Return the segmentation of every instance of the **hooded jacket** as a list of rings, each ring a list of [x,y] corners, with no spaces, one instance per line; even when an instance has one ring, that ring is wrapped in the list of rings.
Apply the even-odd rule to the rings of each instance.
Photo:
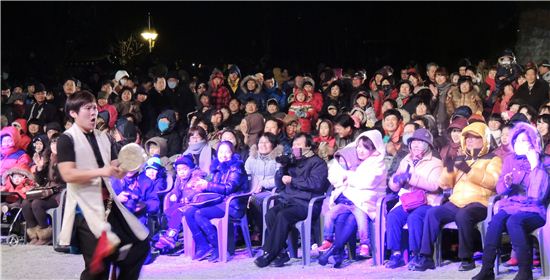
[[[490,131],[487,124],[476,122],[469,125],[463,129],[461,139],[461,149],[464,156],[456,159],[460,162],[463,158],[471,169],[468,173],[463,172],[455,166],[450,173],[445,167],[441,174],[440,183],[441,189],[453,189],[453,192],[449,199],[452,203],[461,208],[471,203],[479,202],[487,207],[489,197],[495,194],[495,189],[497,181],[501,172],[502,164],[501,158],[494,155],[490,150]],[[483,146],[478,155],[474,155],[466,149],[465,136],[468,132],[481,136],[483,140]]]
[[[272,88],[268,89],[264,87],[264,91],[266,96],[266,100],[275,99],[277,102],[279,106],[280,111],[286,111],[288,101],[286,93],[282,91],[279,89],[279,85],[277,81],[276,80]]]
[[[157,194],[159,190],[158,185],[152,180],[145,175],[145,171],[130,177],[125,176],[123,179],[111,179],[112,188],[117,195],[124,191],[129,192],[136,196],[133,199],[145,205],[144,212],[139,214],[135,213],[137,216],[141,216],[147,213],[157,213],[159,210],[160,202]],[[129,210],[133,210],[129,205],[131,198],[127,202],[123,203]]]
[[[329,207],[334,207],[335,201],[340,194],[344,194],[347,198],[353,202],[355,206],[367,213],[371,219],[376,219],[376,203],[379,198],[385,195],[387,170],[384,162],[384,158],[386,154],[385,147],[381,133],[377,130],[370,130],[360,134],[356,139],[354,143],[347,146],[346,148],[353,147],[354,149],[359,143],[360,139],[364,136],[370,139],[373,143],[377,153],[370,156],[359,164],[356,170],[345,170],[338,162],[333,161],[330,168],[330,173],[331,183],[335,184],[335,188],[331,194]],[[347,182],[343,183],[345,178],[347,178]],[[336,188],[336,185],[341,185],[341,187]]]
[[[240,83],[241,93],[236,97],[240,100],[241,104],[246,104],[249,99],[254,99],[257,103],[258,107],[258,111],[264,111],[266,107],[266,100],[267,102],[266,96],[264,92],[262,92],[262,85],[254,76],[250,75],[244,78]],[[247,89],[247,83],[251,80],[255,81],[256,87],[252,92]]]
[[[212,98],[212,106],[217,109],[219,109],[224,106],[228,106],[231,96],[228,89],[224,85],[224,77],[222,72],[216,69],[212,73],[210,77],[209,83],[209,87],[206,94]],[[222,80],[218,86],[214,86],[214,82],[212,81],[216,78],[220,78]]]
[[[27,122],[25,119],[21,118],[17,119],[13,122],[19,123],[19,124],[21,127],[20,139],[19,143],[19,147],[24,150],[27,150],[29,145],[30,144],[32,140],[27,134],[28,130],[27,129]]]
[[[162,166],[165,168],[169,177],[171,177],[175,174],[172,164],[171,164],[169,159],[167,156],[167,140],[161,137],[157,136],[150,139],[145,142],[145,148],[148,154],[148,152],[151,144],[155,144],[159,147],[160,151],[159,157],[161,161]],[[154,155],[148,155],[151,157]]]
[[[34,176],[30,171],[27,165],[23,164],[17,164],[2,174],[2,178],[5,183],[1,188],[1,192],[15,192],[19,194],[23,199],[26,199],[26,192],[34,188],[35,186]],[[13,174],[23,174],[26,178],[18,185],[14,185],[8,177]],[[6,198],[6,202],[12,203],[16,202],[19,198],[16,196],[10,196]]]
[[[261,155],[259,154],[257,145],[253,145],[250,149],[250,153],[248,158],[245,163],[245,169],[250,179],[252,191],[258,191],[263,189],[270,190],[275,187],[275,174],[279,166],[275,159],[275,158],[283,153],[283,146],[277,145],[268,155]]]
[[[17,165],[22,164],[29,166],[32,162],[29,156],[20,148],[20,139],[21,139],[19,131],[15,127],[9,126],[3,128],[0,133],[0,139],[6,136],[11,136],[14,142],[14,146],[9,148],[2,148],[1,152],[0,169],[0,174],[4,174],[8,170]]]
[[[312,101],[312,95],[303,90],[303,94],[305,94],[305,101],[297,101],[296,96],[298,94],[294,94],[289,97],[290,106],[288,111],[288,115],[297,117],[301,128],[300,132],[309,133],[312,131],[312,121],[317,117],[317,113],[315,110],[314,105]]]
[[[174,130],[176,126],[176,120],[175,111],[171,110],[164,110],[157,118],[157,124],[160,119],[165,118],[169,119],[169,126],[167,130],[162,133],[159,129],[157,125],[147,133],[146,139],[150,139],[157,136],[164,138],[167,141],[166,146],[167,144],[166,156],[169,157],[179,153],[181,149],[182,140],[178,133]]]
[[[323,105],[323,96],[320,92],[316,92],[315,89],[315,82],[312,78],[308,77],[304,77],[303,79],[304,83],[308,82],[312,84],[313,91],[306,93],[311,95],[311,102],[313,106],[313,107],[317,113],[322,111]]]

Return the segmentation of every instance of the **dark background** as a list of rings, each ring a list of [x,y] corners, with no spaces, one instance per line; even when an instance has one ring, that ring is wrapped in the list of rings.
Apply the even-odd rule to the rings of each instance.
[[[116,42],[134,33],[138,38],[147,25],[147,12],[151,13],[153,26],[159,34],[153,53],[140,56],[128,70],[135,72],[145,72],[147,68],[162,62],[170,69],[185,69],[192,73],[196,72],[191,63],[219,66],[225,63],[237,63],[245,73],[280,66],[295,71],[315,73],[321,63],[334,67],[353,68],[365,67],[369,75],[387,63],[397,70],[412,60],[422,66],[429,61],[435,61],[455,71],[459,60],[467,56],[474,64],[483,57],[493,64],[505,48],[513,49],[518,36],[518,20],[521,10],[546,3],[491,2],[246,2],[2,2],[2,72],[10,72],[10,79],[22,80],[32,76],[49,83],[58,81],[61,75],[78,74],[85,68],[112,76],[119,66],[113,58]]]

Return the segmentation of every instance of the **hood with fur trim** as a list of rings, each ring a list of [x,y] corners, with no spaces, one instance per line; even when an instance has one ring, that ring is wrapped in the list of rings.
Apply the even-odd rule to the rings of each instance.
[[[491,135],[489,127],[484,123],[479,122],[475,122],[465,127],[462,131],[460,141],[462,151],[468,156],[472,157],[472,151],[468,151],[466,148],[466,142],[465,144],[467,134],[473,134],[482,137],[483,141],[483,146],[477,157],[482,157],[490,152],[490,143]]]
[[[167,140],[161,137],[157,136],[158,137],[153,137],[150,139],[146,141],[145,146],[146,152],[148,153],[149,148],[151,144],[155,144],[160,147],[160,152],[159,157],[163,157],[166,156],[167,150]],[[152,156],[154,155],[149,155]]]
[[[5,136],[11,136],[15,145],[13,146],[18,147],[19,147],[21,136],[19,132],[16,127],[11,126],[7,126],[2,129],[0,133],[0,139],[4,137]]]
[[[21,127],[22,129],[22,131],[25,135],[27,132],[27,120],[26,120],[23,118],[18,118],[20,119],[16,119],[14,122],[18,123]]]
[[[249,80],[253,80],[256,84],[256,87],[253,92],[257,94],[261,92],[262,88],[262,87],[261,83],[257,80],[255,76],[251,75],[249,75],[242,79],[242,80],[240,83],[240,87],[242,91],[242,92],[247,93],[249,92],[246,85]]]
[[[307,77],[303,77],[302,89],[304,88],[303,86],[307,81],[307,83],[311,83],[313,88],[313,91],[315,91],[315,82],[312,78],[305,76]]]
[[[284,150],[284,147],[280,144],[279,144],[266,156],[271,160],[275,160],[276,157],[282,155]],[[250,157],[257,159],[260,155],[258,152],[258,148],[256,144],[255,144],[250,147],[249,156]]]
[[[2,173],[3,179],[3,181],[6,182],[7,175],[8,176],[9,176],[13,174],[20,174],[25,176],[29,179],[33,181],[35,180],[34,176],[30,170],[30,168],[25,164],[18,164],[9,169],[3,174]]]

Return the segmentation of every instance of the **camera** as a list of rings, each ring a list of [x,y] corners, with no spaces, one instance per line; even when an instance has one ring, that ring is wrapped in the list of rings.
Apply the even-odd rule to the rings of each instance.
[[[289,167],[295,165],[297,160],[295,155],[292,153],[287,153],[289,154],[284,154],[276,157],[275,159],[277,163],[278,163],[284,168]]]

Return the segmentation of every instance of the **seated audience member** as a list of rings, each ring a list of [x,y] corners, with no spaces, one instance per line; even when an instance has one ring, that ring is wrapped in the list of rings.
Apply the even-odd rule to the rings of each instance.
[[[294,165],[286,166],[279,168],[275,176],[275,183],[281,195],[277,198],[278,203],[266,213],[267,229],[267,236],[264,237],[265,242],[263,248],[264,254],[254,260],[255,264],[259,267],[264,267],[273,262],[275,266],[282,266],[291,259],[285,249],[283,249],[292,226],[298,221],[305,219],[307,217],[309,201],[314,197],[319,196],[324,196],[329,184],[327,179],[328,171],[326,163],[312,152],[313,141],[310,136],[305,134],[297,134],[294,139],[293,144],[293,152],[297,161]],[[317,203],[313,209],[313,216],[318,219],[321,209],[321,203]],[[308,246],[311,244],[306,244],[303,246]]]
[[[61,177],[57,164],[57,140],[60,134],[53,134],[49,147],[43,148],[47,151],[35,161],[34,172],[37,184],[52,189],[51,195],[43,198],[27,199],[23,200],[23,215],[26,221],[27,235],[30,240],[30,244],[43,245],[50,243],[52,236],[52,227],[48,223],[48,216],[46,211],[52,208],[58,207],[62,201],[60,201],[61,191],[66,188],[66,184]]]
[[[2,129],[0,133],[1,145],[1,153],[0,170],[0,174],[4,175],[6,171],[17,165],[25,165],[30,166],[32,162],[30,158],[20,146],[20,135],[16,128],[11,126],[7,126]],[[2,181],[2,185],[5,184],[4,179]]]
[[[194,188],[193,182],[205,178],[207,174],[196,167],[192,157],[190,154],[179,157],[174,164],[174,168],[176,171],[176,175],[174,187],[167,195],[169,203],[164,211],[164,215],[166,216],[168,228],[164,234],[160,236],[159,241],[155,243],[154,247],[161,250],[164,249],[171,249],[175,248],[179,232],[181,228],[181,222],[184,215],[183,208],[191,202],[193,198],[199,191]]]
[[[546,212],[550,198],[548,190],[549,184],[549,175],[541,161],[542,145],[540,137],[531,125],[524,123],[519,123],[515,125],[511,141],[514,150],[513,154],[507,156],[504,160],[502,171],[497,183],[497,194],[504,196],[499,202],[500,209],[491,219],[486,232],[481,271],[471,279],[478,280],[495,279],[493,268],[497,254],[497,250],[500,246],[501,235],[505,230],[509,233],[513,249],[517,256],[519,270],[514,279],[533,279],[532,270],[532,252],[533,248],[530,233],[536,229],[545,225]]]
[[[386,265],[387,268],[396,268],[405,265],[402,255],[401,239],[403,225],[408,224],[410,261],[409,266],[415,263],[419,252],[422,238],[423,221],[427,211],[434,205],[436,196],[439,190],[439,181],[443,165],[441,160],[433,156],[433,137],[429,131],[421,127],[409,138],[407,142],[410,152],[401,162],[398,169],[389,181],[389,186],[392,191],[399,193],[400,200],[387,215],[387,246],[392,252],[390,260]]]
[[[263,224],[263,202],[266,197],[270,195],[275,187],[275,174],[279,166],[275,159],[283,153],[283,147],[278,144],[277,136],[268,132],[264,132],[259,138],[257,143],[250,148],[250,154],[245,163],[245,169],[248,175],[251,186],[252,195],[249,206],[249,214],[252,219],[249,220],[252,225],[253,230],[252,237],[252,241],[260,241]]]
[[[198,167],[201,170],[207,173],[209,172],[211,163],[213,159],[214,151],[208,144],[206,131],[200,127],[191,127],[188,132],[186,140],[184,143],[184,151],[182,155],[190,154],[192,157],[194,162]],[[174,162],[177,157],[172,157]]]
[[[329,202],[329,211],[325,213],[324,226],[324,243],[319,247],[319,251],[326,251],[319,260],[320,265],[325,265],[330,255],[341,261],[342,247],[333,245],[335,239],[342,238],[348,240],[349,236],[344,237],[334,236],[334,221],[340,215],[350,211],[355,217],[357,223],[360,242],[360,255],[364,257],[371,257],[371,240],[369,232],[369,225],[376,217],[376,200],[385,195],[387,171],[384,163],[385,149],[381,134],[378,130],[371,130],[362,133],[356,140],[354,144],[340,150],[336,153],[335,158],[337,162],[333,162],[329,170],[329,180],[334,187]]]
[[[147,214],[151,214],[158,213],[160,204],[157,193],[159,190],[147,173],[151,173],[150,169],[154,169],[159,167],[148,163],[142,173],[136,171],[127,173],[125,177],[121,179],[112,178],[111,181],[113,189],[117,195],[117,197],[123,205],[139,219],[142,224],[147,225]]]
[[[208,256],[209,262],[217,262],[219,257],[218,244],[218,237],[216,229],[209,220],[216,218],[222,218],[225,214],[226,204],[225,202],[230,195],[247,192],[249,188],[246,171],[244,169],[244,164],[239,158],[235,152],[233,144],[227,141],[223,141],[218,144],[217,157],[212,163],[210,171],[211,180],[199,179],[194,184],[194,188],[200,192],[216,193],[216,200],[210,205],[201,205],[203,206],[191,205],[187,206],[182,210],[186,219],[186,222],[196,244],[196,253],[193,260],[205,260]],[[246,203],[241,200],[233,200],[229,208],[230,214],[234,218],[242,217],[245,213],[246,209]]]
[[[461,135],[461,151],[465,155],[454,159],[449,156],[444,159],[445,168],[442,172],[439,185],[443,189],[452,189],[453,191],[447,202],[440,206],[434,207],[428,210],[424,221],[421,247],[419,253],[421,254],[411,269],[418,271],[423,271],[436,268],[432,257],[434,243],[443,225],[452,222],[456,222],[459,236],[459,251],[458,256],[462,261],[458,271],[468,271],[475,268],[475,263],[473,259],[474,242],[476,224],[484,220],[487,215],[487,206],[489,198],[495,193],[495,186],[501,170],[502,160],[490,151],[490,135],[489,128],[484,123],[476,122],[464,128]]]

